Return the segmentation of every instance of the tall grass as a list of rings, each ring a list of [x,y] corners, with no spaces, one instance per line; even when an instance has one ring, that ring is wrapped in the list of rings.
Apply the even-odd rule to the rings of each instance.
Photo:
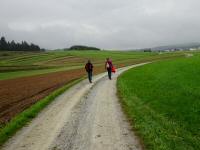
[[[118,88],[122,103],[127,114],[132,120],[133,126],[144,142],[147,149],[152,150],[196,150],[200,149],[200,66],[200,57],[196,54],[194,57],[178,59],[169,61],[159,62],[132,69],[123,74],[118,80]]]

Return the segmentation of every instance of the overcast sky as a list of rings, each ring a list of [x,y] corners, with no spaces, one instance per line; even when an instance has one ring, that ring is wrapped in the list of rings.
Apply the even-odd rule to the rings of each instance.
[[[0,0],[0,36],[4,36],[9,40],[21,41],[24,40],[38,44],[43,48],[48,48],[52,49],[59,48],[68,47],[75,44],[79,44],[98,47],[106,49],[119,49],[140,48],[149,47],[172,44],[195,42],[200,42],[200,0]]]

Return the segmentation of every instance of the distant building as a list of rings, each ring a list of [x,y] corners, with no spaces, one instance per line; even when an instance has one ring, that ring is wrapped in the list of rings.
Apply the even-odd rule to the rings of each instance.
[[[197,48],[191,48],[188,50],[193,51],[197,50]]]

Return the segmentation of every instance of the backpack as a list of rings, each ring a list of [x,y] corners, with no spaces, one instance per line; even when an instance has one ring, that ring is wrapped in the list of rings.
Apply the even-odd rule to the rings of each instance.
[[[87,71],[91,71],[93,69],[93,65],[91,63],[87,63],[86,65],[86,69]]]

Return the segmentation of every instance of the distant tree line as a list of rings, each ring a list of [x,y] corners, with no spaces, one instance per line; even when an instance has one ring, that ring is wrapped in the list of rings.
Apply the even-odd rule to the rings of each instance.
[[[80,45],[73,45],[75,46],[71,46],[68,50],[101,50],[99,48],[86,46]]]
[[[41,48],[37,45],[33,44],[34,43],[29,44],[25,41],[20,42],[22,43],[16,43],[14,40],[10,41],[12,42],[6,41],[5,37],[1,37],[0,42],[0,51],[42,51],[45,49],[39,49]]]

